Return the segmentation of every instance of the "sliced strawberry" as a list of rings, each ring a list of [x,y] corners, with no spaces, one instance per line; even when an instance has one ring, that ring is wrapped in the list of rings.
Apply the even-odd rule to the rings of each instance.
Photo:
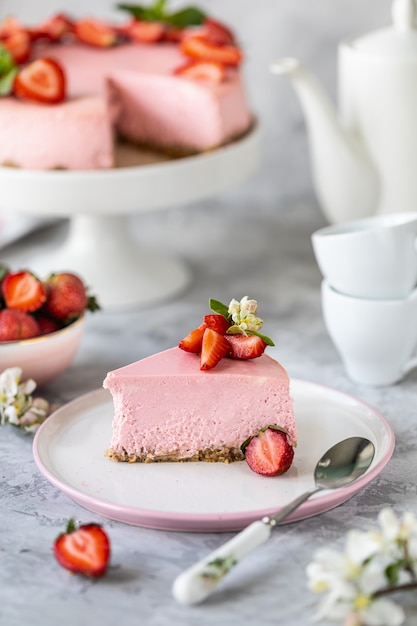
[[[223,315],[212,313],[214,314],[209,314],[204,316],[204,321],[207,327],[212,329],[221,334],[225,334],[227,330],[231,324]]]
[[[20,98],[50,104],[55,104],[63,101],[66,97],[66,79],[64,71],[61,65],[55,60],[48,58],[41,58],[34,61],[19,71],[15,78],[13,88],[15,94]]]
[[[55,557],[60,565],[72,572],[80,574],[85,576],[97,578],[103,576],[106,571],[110,557],[110,542],[107,534],[101,526],[97,524],[87,524],[76,527],[72,518],[68,523],[66,532],[60,534],[54,543],[53,549]]]
[[[196,61],[191,61],[173,70],[175,75],[198,80],[203,80],[215,84],[219,84],[224,80],[226,71],[224,64],[212,61],[204,61],[194,60]]]
[[[28,313],[18,310],[14,310],[5,308],[0,311],[0,341],[12,341],[29,339],[40,335],[39,327],[35,319]]]
[[[36,38],[45,37],[51,41],[59,41],[72,32],[74,27],[74,23],[65,13],[59,13],[46,20],[37,26],[37,28],[32,30],[32,38]]]
[[[26,62],[30,56],[31,46],[31,38],[29,33],[24,30],[18,30],[14,31],[11,31],[0,36],[0,43],[10,54],[13,58],[16,64],[21,64]]]
[[[78,40],[84,43],[98,47],[109,47],[115,44],[117,39],[117,34],[114,28],[102,21],[94,19],[82,19],[75,22],[73,29],[75,35]]]
[[[243,57],[242,52],[237,46],[229,45],[220,45],[213,43],[205,36],[196,34],[184,38],[180,44],[180,49],[185,55],[196,59],[217,62],[235,66],[241,63]]]
[[[184,34],[184,29],[171,26],[167,25],[164,32],[163,37],[163,41],[175,43],[179,43],[183,38]]]
[[[263,339],[254,335],[226,335],[230,348],[230,357],[238,359],[251,359],[256,358],[262,355],[267,345]]]
[[[207,17],[204,22],[204,27],[206,34],[208,40],[213,43],[223,45],[234,45],[236,41],[234,34],[227,26],[220,22],[212,18]]]
[[[209,328],[206,328],[203,335],[200,360],[200,370],[206,370],[215,367],[218,363],[229,351],[229,345],[225,336]]]
[[[154,43],[162,40],[166,31],[166,27],[162,22],[133,19],[124,31],[127,36],[133,41],[139,43]]]
[[[193,353],[200,354],[202,346],[202,342],[205,329],[207,328],[206,324],[203,324],[199,327],[194,329],[183,339],[179,343],[178,347],[185,351]]]
[[[12,16],[9,16],[3,20],[0,24],[0,38],[6,35],[9,35],[16,32],[25,31],[25,27],[21,24],[17,18]]]
[[[259,474],[266,476],[274,476],[282,474],[288,470],[292,463],[294,455],[294,449],[288,442],[287,436],[284,432],[270,428],[267,428],[251,439],[244,449],[245,458],[251,470]]]
[[[46,300],[46,290],[44,285],[38,277],[29,271],[25,270],[8,274],[4,279],[1,286],[3,297],[7,308],[20,310],[26,312],[33,312],[41,308]]]

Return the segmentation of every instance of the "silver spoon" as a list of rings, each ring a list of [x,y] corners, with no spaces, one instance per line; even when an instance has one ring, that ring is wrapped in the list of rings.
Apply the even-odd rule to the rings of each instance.
[[[175,579],[172,589],[174,597],[183,604],[192,605],[200,603],[212,593],[217,585],[230,570],[245,556],[268,539],[273,528],[288,517],[293,511],[314,494],[324,489],[335,489],[349,485],[365,473],[371,464],[375,453],[375,448],[372,442],[365,438],[359,437],[350,437],[336,444],[327,451],[317,463],[314,474],[315,488],[302,494],[275,514],[265,517],[261,520],[255,521],[222,546],[182,573]]]

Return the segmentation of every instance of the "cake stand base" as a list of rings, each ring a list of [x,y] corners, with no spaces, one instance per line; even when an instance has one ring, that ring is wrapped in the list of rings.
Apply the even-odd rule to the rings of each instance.
[[[96,295],[99,303],[103,309],[123,309],[139,306],[149,306],[178,295],[187,288],[191,280],[191,273],[185,264],[179,259],[144,250],[131,236],[127,216],[93,216],[79,215],[72,218],[69,223],[69,232],[63,244],[53,252],[35,257],[32,264],[34,270],[41,276],[47,276],[52,270],[77,272],[83,279],[92,294]]]

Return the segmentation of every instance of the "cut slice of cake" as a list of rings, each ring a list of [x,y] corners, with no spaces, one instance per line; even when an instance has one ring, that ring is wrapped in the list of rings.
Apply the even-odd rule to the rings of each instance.
[[[194,355],[175,347],[108,373],[103,386],[111,391],[114,403],[113,435],[107,455],[118,461],[141,462],[190,460],[195,461],[227,461],[244,460],[240,447],[248,437],[254,436],[265,426],[278,425],[286,431],[292,446],[297,442],[296,425],[289,389],[289,378],[284,368],[267,354],[252,360],[237,360],[224,358],[216,367],[202,372]]]
[[[296,423],[290,392],[290,382],[287,372],[281,364],[265,354],[252,358],[247,354],[238,358],[222,358],[230,354],[223,351],[214,366],[207,353],[217,353],[216,336],[221,346],[229,343],[218,322],[219,315],[209,315],[201,328],[204,336],[201,347],[202,361],[198,357],[191,340],[185,349],[175,347],[108,373],[102,385],[111,392],[114,404],[113,435],[106,455],[115,460],[133,462],[181,461],[220,461],[227,462],[243,460],[242,444],[269,426],[277,426],[285,432],[290,446],[295,446],[297,441]],[[243,336],[243,344],[248,338],[252,350],[252,335]],[[254,318],[259,329],[259,318]],[[214,325],[221,331],[213,330]]]

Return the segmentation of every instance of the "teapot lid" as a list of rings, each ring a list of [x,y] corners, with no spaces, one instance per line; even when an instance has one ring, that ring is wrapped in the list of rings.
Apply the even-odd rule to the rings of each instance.
[[[399,59],[404,59],[412,57],[417,58],[417,14],[415,0],[393,0],[392,7],[392,17],[393,23],[390,27],[371,33],[359,38],[353,40],[349,43],[355,50],[368,54]]]

